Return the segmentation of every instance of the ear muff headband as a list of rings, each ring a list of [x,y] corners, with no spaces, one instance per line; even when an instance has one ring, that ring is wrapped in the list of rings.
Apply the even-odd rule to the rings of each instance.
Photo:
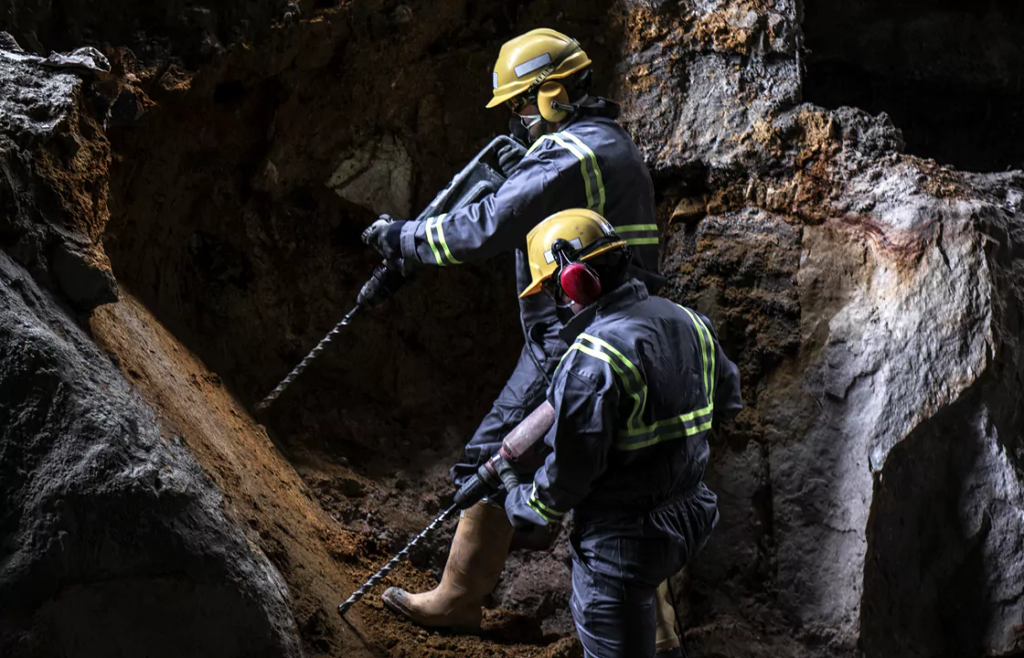
[[[580,43],[573,38],[552,61],[540,71],[524,94],[532,96],[544,83],[547,78],[572,54],[581,49]]]

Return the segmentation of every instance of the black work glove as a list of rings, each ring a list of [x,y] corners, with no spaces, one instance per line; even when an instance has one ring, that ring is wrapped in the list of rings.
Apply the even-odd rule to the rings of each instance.
[[[518,167],[524,156],[524,151],[511,144],[507,144],[498,149],[497,156],[499,166],[506,178],[510,177]]]
[[[383,214],[362,232],[361,238],[364,243],[371,246],[380,253],[387,265],[388,269],[406,276],[413,270],[412,263],[402,256],[400,241],[400,234],[405,221],[396,221],[389,215]]]

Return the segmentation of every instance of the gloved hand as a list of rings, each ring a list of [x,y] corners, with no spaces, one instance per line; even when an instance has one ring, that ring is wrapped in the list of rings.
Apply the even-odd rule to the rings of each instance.
[[[459,489],[455,496],[454,501],[462,509],[467,509],[484,498],[494,495],[503,489],[510,491],[519,486],[518,478],[513,467],[500,454],[496,454],[489,460],[478,468],[477,473],[470,477]]]
[[[395,220],[389,215],[383,214],[362,232],[361,238],[364,243],[373,247],[382,255],[389,269],[406,276],[412,272],[412,264],[402,257],[400,241],[401,229],[405,222]]]
[[[507,179],[517,169],[524,156],[524,151],[511,144],[507,144],[498,150],[497,155],[499,166]]]

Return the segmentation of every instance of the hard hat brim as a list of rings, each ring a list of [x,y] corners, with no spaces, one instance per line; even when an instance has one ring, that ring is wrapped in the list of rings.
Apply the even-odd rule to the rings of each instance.
[[[530,285],[519,295],[519,299],[534,295],[541,291],[544,283],[553,273],[542,278],[533,280]],[[583,260],[584,262],[602,254],[612,249],[627,246],[626,240],[618,240],[618,241],[602,246],[586,256]]]
[[[486,105],[486,109],[494,108],[508,100],[514,98],[516,94],[502,94],[502,95],[493,97]]]

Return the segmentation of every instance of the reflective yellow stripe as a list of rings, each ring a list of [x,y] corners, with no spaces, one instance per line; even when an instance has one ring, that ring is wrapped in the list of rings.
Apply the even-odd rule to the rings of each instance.
[[[659,238],[635,238],[631,239],[627,238],[626,240],[627,244],[634,245],[651,245],[649,244],[658,245],[659,243]]]
[[[587,166],[587,160],[583,153],[578,150],[572,145],[565,141],[557,133],[544,136],[560,145],[574,155],[580,162],[581,173],[583,177],[588,204],[588,209],[595,209],[594,197],[591,185],[591,178]]]
[[[533,152],[543,141],[551,141],[565,148],[579,160],[587,197],[588,207],[603,216],[606,199],[606,194],[603,182],[603,178],[598,165],[596,155],[578,137],[567,132],[558,132],[541,136],[527,151],[527,155]],[[567,137],[569,142],[562,138]]]
[[[703,378],[704,382],[703,391],[707,401],[704,407],[670,418],[657,421],[650,425],[643,424],[643,413],[647,399],[647,387],[637,367],[621,352],[604,340],[582,332],[569,350],[582,352],[608,363],[619,377],[625,390],[634,400],[634,409],[626,423],[626,429],[619,432],[615,448],[622,450],[635,450],[678,438],[696,435],[711,428],[713,415],[714,343],[709,330],[697,316],[687,308],[679,306],[690,318],[700,341]],[[585,344],[580,340],[592,343],[594,347]],[[686,423],[695,423],[687,428]]]
[[[701,319],[688,309],[685,309],[691,317],[697,329],[698,333],[707,338],[707,345],[709,357],[709,366],[707,376],[707,392],[709,404],[713,403],[716,380],[716,351],[715,344],[710,331]]]
[[[596,184],[598,192],[599,200],[596,212],[603,216],[606,200],[606,193],[603,183],[603,179],[597,159],[596,154],[581,140],[575,135],[566,131],[563,134],[574,142],[587,156],[591,163],[592,172],[596,180]]]
[[[621,442],[616,444],[616,448],[623,450],[636,450],[667,441],[684,437],[698,434],[711,428],[712,420],[709,418],[706,422],[701,425],[690,428],[686,428],[666,434],[662,434],[645,441],[633,443],[629,442]]]
[[[693,313],[687,307],[679,306],[690,318],[694,325],[695,330],[698,335],[701,345],[701,354],[703,366],[704,391],[709,404],[713,401],[709,384],[709,360],[707,352],[707,347],[703,330],[703,325]]]
[[[628,429],[623,432],[620,432],[620,436],[626,436],[630,437],[639,436],[653,432],[660,428],[667,427],[690,421],[699,419],[713,411],[713,404],[708,404],[704,408],[689,412],[689,413],[656,422],[649,426],[642,426],[636,429]]]
[[[529,147],[526,153],[527,156],[531,154],[535,150],[544,142],[548,135],[542,135],[534,144]]]
[[[634,245],[658,245],[660,241],[657,235],[658,229],[657,224],[645,224],[643,225],[630,225],[615,227],[615,232],[621,235],[628,233],[654,233],[654,237],[640,237],[642,236],[631,237],[625,236],[627,244]]]
[[[435,217],[431,217],[426,219],[426,233],[430,247],[432,251],[438,266],[444,266],[445,264],[437,247],[433,236],[431,232],[432,227],[431,223],[438,218]]]
[[[709,404],[713,404],[717,373],[716,364],[716,347],[709,328],[703,322],[700,318],[697,318],[698,322],[705,333],[708,340],[710,360],[709,379],[709,389],[708,393],[709,399]]]
[[[634,387],[629,385],[625,372],[617,365],[610,356],[598,350],[593,349],[578,342],[574,342],[569,351],[577,350],[604,361],[609,364],[618,375],[626,391],[634,400],[634,410],[629,420],[633,420],[638,414],[643,405],[639,391],[633,391]]]
[[[645,231],[658,231],[658,226],[655,224],[647,224],[645,225],[630,225],[615,227],[616,233],[621,233]]]
[[[603,350],[616,356],[620,362],[630,370],[636,379],[635,385],[630,387],[624,379],[623,383],[628,392],[631,388],[638,394],[633,396],[636,401],[633,412],[627,421],[627,426],[640,424],[642,412],[646,405],[647,387],[639,371],[633,363],[612,345],[601,339],[582,332],[579,336],[593,343]]]
[[[453,257],[448,247],[444,236],[443,225],[443,219],[447,216],[447,212],[437,217],[437,221],[435,225],[443,250],[449,261],[453,264],[461,264],[461,262]]]
[[[527,505],[541,516],[541,517],[550,522],[560,522],[561,518],[565,516],[565,512],[561,512],[552,509],[543,504],[536,496],[536,483],[534,483],[531,495],[528,501]]]
[[[528,502],[528,506],[532,509],[539,515],[547,521],[553,523],[558,523],[562,519],[551,517],[535,504],[540,502],[532,499]]]

